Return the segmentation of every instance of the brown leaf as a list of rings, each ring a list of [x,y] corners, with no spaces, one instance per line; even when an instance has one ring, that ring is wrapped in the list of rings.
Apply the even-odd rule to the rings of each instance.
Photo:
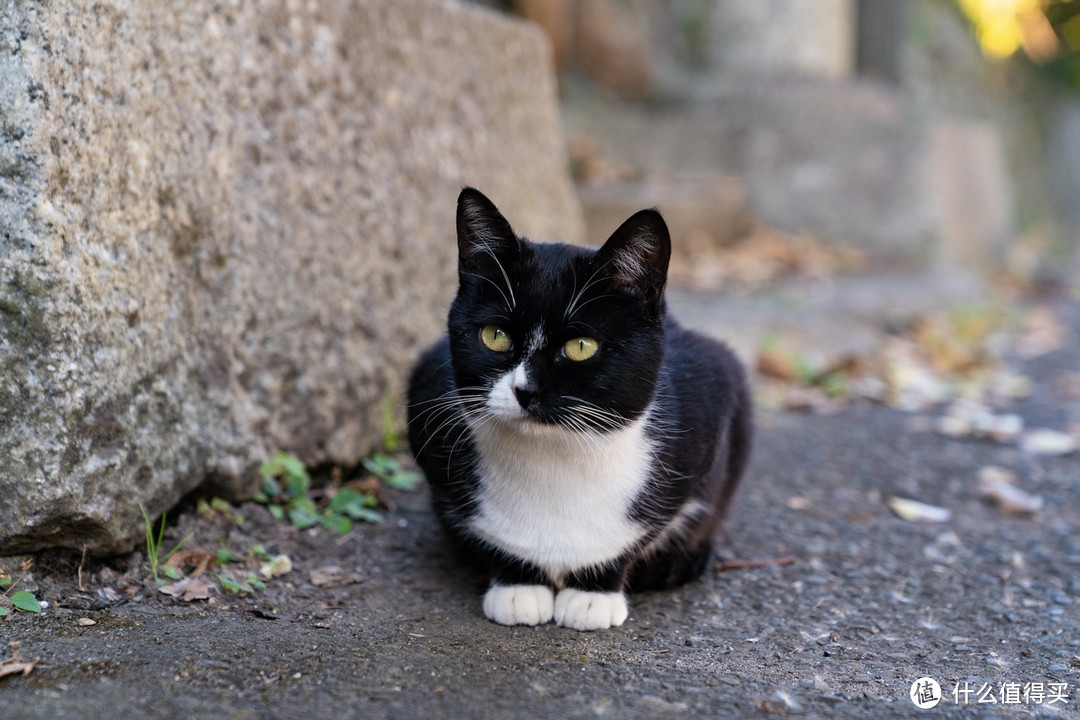
[[[789,382],[795,382],[800,378],[797,366],[792,355],[774,347],[770,347],[761,349],[757,358],[757,372],[761,375]]]
[[[1031,358],[1046,354],[1062,347],[1066,340],[1068,332],[1062,322],[1051,308],[1043,306],[1032,309],[1023,320],[1021,332],[1016,341],[1016,350],[1021,357]]]
[[[216,561],[214,555],[198,549],[185,549],[177,552],[170,557],[164,564],[168,566],[177,567],[191,567],[195,568],[188,574],[192,577],[197,577],[207,570],[210,565]]]
[[[329,565],[322,568],[316,569],[310,571],[310,580],[314,586],[326,588],[337,587],[362,582],[363,580],[362,576],[354,572],[346,572],[342,567],[335,565]]]
[[[1044,503],[1043,498],[1026,492],[1015,485],[1017,475],[1005,469],[997,466],[986,466],[979,470],[978,481],[980,493],[1007,514],[1021,516],[1032,516],[1042,509]]]
[[[0,677],[17,674],[28,675],[36,666],[40,662],[40,658],[27,662],[23,660],[21,653],[16,651],[11,658],[0,662]]]
[[[190,602],[196,600],[205,600],[210,598],[209,585],[201,579],[193,577],[186,577],[180,581],[162,586],[158,589],[162,593],[174,597],[185,602]]]

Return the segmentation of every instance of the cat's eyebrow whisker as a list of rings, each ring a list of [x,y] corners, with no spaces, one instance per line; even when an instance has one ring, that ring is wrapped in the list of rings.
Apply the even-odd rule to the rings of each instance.
[[[612,294],[608,294],[600,295],[590,298],[578,306],[574,310],[574,314],[580,311],[589,304],[595,301],[611,297],[619,297],[616,295]]]
[[[568,319],[580,309],[577,305],[589,288],[598,282],[597,275],[610,263],[606,262],[596,269],[585,284],[572,298],[563,315],[564,320]],[[576,272],[575,274],[575,288],[576,286]]]
[[[516,309],[516,301],[510,280],[506,271],[498,257],[486,244],[483,249],[494,261],[496,265],[499,269],[505,281],[510,298],[508,304],[511,311]]]
[[[513,296],[512,290],[509,286],[509,280],[507,279],[508,284],[507,289],[510,290],[510,296],[508,299],[507,295],[499,285],[493,280],[483,275],[475,273],[461,273],[464,275],[470,277],[475,277],[483,280],[493,285],[502,297],[502,298],[511,311],[516,307]]]

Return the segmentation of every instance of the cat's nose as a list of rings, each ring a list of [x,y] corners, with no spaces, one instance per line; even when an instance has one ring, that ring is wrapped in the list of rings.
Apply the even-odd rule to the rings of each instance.
[[[532,401],[538,393],[532,386],[525,385],[527,386],[517,386],[513,387],[514,394],[519,404],[523,409],[527,409]]]

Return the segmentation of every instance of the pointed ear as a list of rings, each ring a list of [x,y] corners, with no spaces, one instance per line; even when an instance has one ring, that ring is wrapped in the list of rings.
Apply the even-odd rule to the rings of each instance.
[[[663,297],[671,251],[670,235],[666,224],[659,212],[655,210],[642,210],[630,217],[615,231],[598,252],[597,260],[615,286],[643,300],[657,304],[657,310]]]
[[[517,253],[520,243],[509,223],[492,202],[482,192],[470,187],[465,187],[459,195],[457,206],[457,226],[459,261],[460,267],[475,267],[492,256],[496,259]]]

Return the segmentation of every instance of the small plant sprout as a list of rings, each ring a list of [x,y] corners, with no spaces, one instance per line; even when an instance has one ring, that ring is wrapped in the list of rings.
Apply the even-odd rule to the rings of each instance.
[[[140,509],[144,519],[144,526],[146,541],[146,551],[155,584],[160,586],[167,582],[159,577],[159,571],[174,580],[180,579],[181,575],[175,568],[164,566],[165,562],[183,547],[190,538],[190,534],[182,539],[162,556],[161,551],[166,521],[166,514],[162,514],[159,528],[155,534],[153,524],[144,506],[140,504]]]
[[[312,480],[303,465],[295,456],[280,452],[260,467],[261,483],[260,491],[253,497],[256,501],[265,504],[272,515],[279,520],[287,520],[295,527],[302,530],[320,526],[341,534],[348,533],[352,528],[352,521],[379,522],[382,518],[372,509],[379,503],[375,494],[346,487],[324,492],[322,502],[318,503],[309,495]]]
[[[389,453],[394,453],[399,450],[406,436],[406,431],[397,425],[396,401],[397,393],[388,393],[383,397],[382,408],[382,440],[383,448]]]
[[[21,568],[22,575],[15,581],[9,575],[0,576],[0,587],[3,591],[1,597],[6,597],[15,608],[24,612],[33,613],[40,613],[42,609],[42,604],[32,592],[26,591],[13,592],[32,567],[33,561],[30,559],[22,563]],[[9,613],[6,607],[0,605],[0,617],[6,617]]]
[[[420,480],[420,474],[403,468],[401,462],[391,455],[380,453],[375,453],[362,461],[363,466],[370,472],[378,477],[388,487],[399,490],[412,491]]]
[[[381,522],[382,516],[374,510],[380,503],[378,491],[380,485],[399,490],[413,490],[420,479],[420,474],[403,468],[401,462],[391,455],[383,453],[375,453],[362,461],[362,465],[373,477],[361,482],[340,483],[340,471],[332,472],[332,481],[326,488],[311,492],[311,478],[301,461],[293,455],[281,452],[260,466],[260,490],[253,496],[256,501],[265,505],[275,519],[287,520],[295,527],[302,530],[320,526],[341,534],[349,533],[354,521],[373,523]]]
[[[265,589],[266,584],[254,576],[250,576],[242,581],[235,580],[223,572],[217,574],[216,577],[219,587],[224,591],[238,595],[253,594],[259,590]]]

